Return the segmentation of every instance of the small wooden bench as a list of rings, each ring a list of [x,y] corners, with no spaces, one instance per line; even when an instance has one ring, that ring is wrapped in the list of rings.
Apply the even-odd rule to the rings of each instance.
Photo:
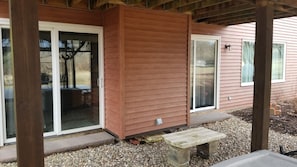
[[[168,163],[176,167],[180,167],[189,166],[190,156],[190,148],[196,146],[197,148],[197,154],[199,155],[203,158],[208,158],[211,154],[215,152],[217,148],[219,140],[226,137],[226,135],[206,128],[201,127],[195,128],[194,128],[183,131],[167,134],[161,136],[163,137],[165,142],[169,145],[168,157]]]

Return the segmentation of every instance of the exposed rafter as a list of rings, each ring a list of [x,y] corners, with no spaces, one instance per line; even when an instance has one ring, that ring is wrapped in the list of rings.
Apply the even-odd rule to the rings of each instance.
[[[287,5],[291,7],[297,8],[297,1],[295,0],[271,0],[275,3],[278,4]]]
[[[84,0],[67,0],[70,1],[70,5],[72,6],[76,4],[78,4]]]
[[[181,8],[182,7],[195,4],[196,3],[203,1],[201,0],[192,0],[184,1],[180,0],[177,0],[173,1],[169,3],[165,4],[164,9],[168,10],[173,9]]]
[[[119,0],[97,0],[96,5],[95,3],[95,8],[100,8],[105,5],[108,4],[118,5],[122,5],[125,4],[123,1]]]
[[[72,8],[76,8],[90,10],[106,10],[116,5],[122,5],[133,6],[143,8],[148,8],[156,10],[165,10],[173,12],[187,13],[191,13],[194,21],[201,22],[224,25],[230,25],[249,22],[255,21],[255,16],[256,0],[37,0],[43,5],[47,5],[56,6],[62,7],[61,4],[65,4],[65,7]],[[271,4],[273,4],[274,10],[274,18],[280,18],[292,16],[297,16],[297,0],[266,0]],[[6,1],[8,0],[1,0]]]
[[[180,12],[195,11],[195,10],[204,8],[213,6],[229,2],[231,2],[231,0],[208,0],[204,1],[201,1],[197,3],[190,5],[185,6],[178,9]]]
[[[165,5],[167,3],[175,1],[173,0],[151,0],[149,1],[148,2],[148,7],[151,8],[156,8],[162,6],[160,5]]]
[[[244,12],[248,10],[255,9],[255,6],[252,6],[247,4],[243,4],[238,6],[233,6],[226,9],[216,10],[208,11],[204,11],[203,13],[199,11],[195,11],[197,12],[193,14],[193,19],[196,20],[202,20],[211,18],[216,17],[223,16],[228,14],[232,14],[242,12]]]
[[[42,0],[43,5],[44,4],[48,4],[47,3],[48,0]]]

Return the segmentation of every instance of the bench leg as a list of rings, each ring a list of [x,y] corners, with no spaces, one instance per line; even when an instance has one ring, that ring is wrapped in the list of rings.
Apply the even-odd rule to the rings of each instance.
[[[190,156],[190,150],[188,149],[181,149],[173,146],[169,146],[168,155],[167,154],[168,158],[167,156],[168,163],[175,167],[187,167],[189,166]]]
[[[218,141],[214,141],[214,142],[204,144],[196,146],[197,150],[197,155],[205,159],[208,159],[210,155],[216,152],[217,150],[218,145]]]

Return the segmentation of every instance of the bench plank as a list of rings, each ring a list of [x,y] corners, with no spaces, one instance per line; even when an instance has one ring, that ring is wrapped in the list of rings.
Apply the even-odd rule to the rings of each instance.
[[[162,135],[163,138],[166,143],[176,147],[184,149],[199,145],[216,141],[226,137],[226,135],[222,133],[217,132],[203,127],[197,127],[199,128],[194,128],[179,132],[172,133],[168,134]]]

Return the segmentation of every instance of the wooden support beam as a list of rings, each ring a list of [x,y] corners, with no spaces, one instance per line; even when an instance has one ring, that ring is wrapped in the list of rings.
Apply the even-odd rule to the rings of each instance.
[[[252,5],[248,4],[240,4],[242,5],[238,5],[230,7],[226,9],[210,10],[212,11],[207,10],[203,11],[198,11],[196,10],[193,14],[193,20],[198,20],[205,19],[209,18],[214,17],[225,15],[237,13],[253,9],[256,8]]]
[[[252,9],[250,10],[249,10],[237,13],[227,14],[229,15],[224,15],[212,18],[206,20],[207,22],[208,23],[223,24],[227,22],[231,22],[239,20],[249,19],[250,17],[255,18],[255,11],[256,10]]]
[[[43,115],[42,113],[40,68],[39,43],[38,16],[38,1],[34,0],[9,0],[11,35],[12,48],[14,68],[14,93],[16,128],[17,161],[19,167],[44,167],[43,133]]]
[[[271,86],[271,78],[272,56],[272,47],[273,25],[273,4],[266,0],[256,0],[256,36],[255,49],[254,64],[255,68],[254,75],[254,88],[253,111],[252,136],[251,145],[251,151],[255,151],[264,149],[268,149],[268,137],[270,117],[270,108]]]
[[[230,0],[205,0],[207,1],[203,1],[190,5],[178,8],[178,11],[183,12],[192,11],[200,9],[209,7],[225,3],[230,2],[232,1]]]
[[[295,8],[297,8],[297,1],[295,0],[274,0],[274,3],[279,4],[285,5]]]
[[[47,4],[48,2],[48,0],[42,0],[43,5],[44,4]]]
[[[71,7],[78,4],[82,2],[84,0],[64,0],[66,1],[66,5],[67,7]]]
[[[107,4],[113,4],[124,5],[125,3],[123,1],[119,0],[97,0],[95,7],[98,8],[99,8]]]
[[[156,8],[167,3],[174,1],[175,0],[149,0],[151,1],[147,1],[149,2],[149,6],[147,7],[152,8]]]
[[[196,3],[203,1],[201,0],[192,0],[184,1],[180,1],[176,0],[178,1],[173,1],[165,5],[165,10],[167,10],[179,8],[186,6],[193,5]]]

